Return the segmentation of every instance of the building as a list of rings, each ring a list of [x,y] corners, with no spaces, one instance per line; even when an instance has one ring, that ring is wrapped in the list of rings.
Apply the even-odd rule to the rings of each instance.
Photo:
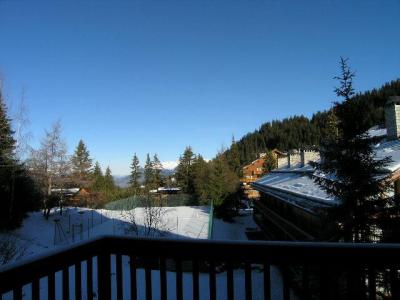
[[[240,181],[241,181],[242,189],[245,195],[249,199],[256,199],[260,196],[259,192],[251,187],[250,183],[254,182],[260,178],[265,174],[264,165],[266,157],[266,153],[260,153],[259,158],[255,160],[249,164],[243,167],[242,172],[243,175]],[[286,154],[276,149],[275,148],[272,152],[276,160],[282,157],[286,157]]]
[[[329,240],[333,238],[334,231],[333,222],[328,218],[330,210],[341,204],[340,199],[334,199],[323,190],[314,180],[314,176],[320,176],[308,162],[320,160],[318,152],[302,150],[289,153],[287,157],[278,159],[278,168],[267,175],[252,183],[251,186],[260,193],[260,201],[255,202],[254,218],[260,227],[274,239],[301,240]],[[392,160],[385,168],[381,170],[382,174],[390,174],[394,192],[388,193],[387,197],[400,194],[400,97],[392,97],[385,106],[386,128],[373,127],[368,131],[368,135],[380,138],[380,142],[375,145],[375,152],[378,159],[388,157]]]

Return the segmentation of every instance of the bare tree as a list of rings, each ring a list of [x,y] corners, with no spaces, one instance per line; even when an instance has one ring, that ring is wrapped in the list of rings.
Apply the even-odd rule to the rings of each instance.
[[[51,127],[50,131],[45,130],[45,135],[41,142],[41,147],[37,150],[32,150],[30,159],[29,160],[29,166],[32,173],[40,182],[43,188],[45,196],[43,200],[44,214],[47,220],[49,216],[51,208],[55,206],[55,199],[52,195],[52,189],[55,183],[55,181],[62,182],[69,171],[69,166],[67,154],[67,147],[65,142],[61,135],[61,125],[60,121],[56,121]]]
[[[167,234],[170,230],[168,227],[167,221],[164,216],[164,209],[160,200],[153,196],[149,194],[144,200],[143,203],[144,217],[144,221],[143,235],[147,237],[159,237]]]
[[[125,234],[137,236],[139,236],[139,227],[137,223],[137,220],[136,216],[135,209],[130,209],[132,210],[125,211],[123,214],[125,218],[126,218],[128,222],[128,226],[126,227],[125,228]]]
[[[26,93],[24,87],[21,92],[20,102],[19,103],[13,118],[14,129],[15,133],[14,136],[16,141],[15,150],[16,157],[20,160],[25,159],[29,151],[29,142],[33,134],[26,129],[30,126],[30,121],[28,115],[28,109],[25,103],[25,95]]]
[[[161,206],[161,201],[152,195],[148,194],[147,196],[142,198],[139,207],[123,212],[123,215],[128,222],[128,226],[125,229],[125,233],[137,236],[150,237],[159,237],[164,236],[172,231],[168,226],[168,221],[165,216],[165,209]],[[142,215],[138,215],[136,210],[142,210]]]

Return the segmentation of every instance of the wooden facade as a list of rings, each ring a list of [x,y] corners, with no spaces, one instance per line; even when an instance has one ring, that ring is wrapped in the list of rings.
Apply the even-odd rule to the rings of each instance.
[[[243,167],[242,172],[242,176],[241,180],[242,188],[244,194],[246,198],[251,199],[257,199],[260,197],[260,193],[256,190],[251,187],[250,183],[254,182],[266,174],[264,167],[266,157],[265,153],[261,153],[258,158],[251,163]],[[281,156],[286,155],[275,148],[272,152],[276,160]]]

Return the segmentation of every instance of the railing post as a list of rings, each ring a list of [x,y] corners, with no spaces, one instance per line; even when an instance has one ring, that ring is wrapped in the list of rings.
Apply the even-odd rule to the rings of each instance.
[[[116,254],[116,271],[117,289],[117,300],[122,300],[123,298],[123,287],[122,268],[122,255],[120,254]]]
[[[233,269],[233,265],[231,261],[230,260],[227,264],[227,299],[232,300],[234,299],[234,284]]]
[[[75,299],[77,300],[81,300],[82,298],[82,291],[81,274],[81,261],[78,261],[75,265]]]
[[[110,258],[110,254],[105,253],[101,253],[97,258],[98,268],[97,267],[98,275],[97,273],[98,281],[98,299],[101,300],[107,300],[111,299],[111,275]]]
[[[50,300],[54,300],[55,298],[55,273],[53,272],[51,272],[48,277],[48,299]]]
[[[264,263],[263,269],[264,273],[263,280],[264,278],[264,299],[267,300],[271,300],[271,279],[270,275],[271,269],[269,264],[268,263]]]
[[[160,298],[164,300],[168,299],[167,298],[167,285],[166,266],[166,260],[164,257],[160,257],[160,262],[159,260],[160,268]]]
[[[70,293],[69,292],[69,267],[68,265],[64,267],[62,271],[62,290],[63,300],[68,300],[69,298]]]
[[[199,262],[198,260],[193,260],[193,279],[192,277],[193,283],[193,300],[199,300]]]
[[[182,271],[182,262],[180,259],[176,259],[175,261],[176,265],[176,299],[179,300],[183,300],[183,290]]]
[[[136,257],[132,254],[128,257],[130,257],[130,286],[131,300],[136,300],[137,298],[137,290],[136,265]]]
[[[210,300],[215,300],[216,298],[216,279],[215,262],[212,260],[210,260],[209,263],[209,286],[210,296]]]
[[[252,273],[251,264],[248,262],[246,262],[244,267],[245,275],[245,290],[246,300],[251,300],[252,298]]]
[[[91,257],[89,257],[87,261],[87,299],[89,300],[93,300],[93,258]]]

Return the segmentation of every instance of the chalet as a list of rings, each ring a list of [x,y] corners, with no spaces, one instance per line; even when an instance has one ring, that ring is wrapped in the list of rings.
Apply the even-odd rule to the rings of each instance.
[[[267,175],[252,183],[251,186],[260,193],[260,201],[255,202],[254,216],[255,220],[271,238],[293,240],[330,240],[334,232],[333,223],[328,219],[329,211],[341,204],[340,199],[336,199],[326,193],[314,180],[314,176],[320,176],[308,162],[320,160],[318,152],[302,150],[289,153],[287,158],[278,158],[278,168]],[[380,142],[375,145],[375,154],[378,160],[387,157],[392,160],[385,168],[381,170],[382,174],[390,174],[395,196],[400,194],[400,97],[392,97],[387,103],[385,109],[386,128],[373,127],[368,132],[369,136],[380,137]],[[393,196],[393,192],[387,196]]]
[[[242,186],[243,191],[247,198],[252,199],[260,197],[259,192],[251,187],[250,183],[255,181],[262,177],[265,173],[264,169],[264,165],[266,158],[266,153],[260,153],[259,158],[255,160],[249,164],[243,167],[242,172],[243,176],[241,180]],[[286,154],[281,152],[275,148],[272,152],[276,160],[282,157],[286,157]]]

